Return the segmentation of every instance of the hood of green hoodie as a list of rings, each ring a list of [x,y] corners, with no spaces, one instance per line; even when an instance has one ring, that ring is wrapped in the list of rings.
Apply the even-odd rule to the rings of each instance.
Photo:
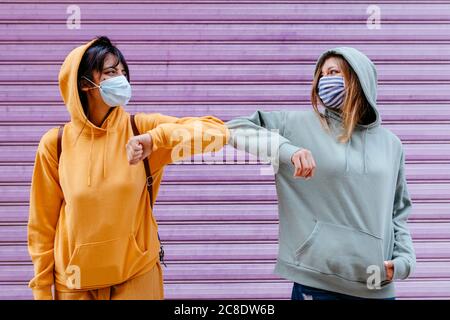
[[[356,129],[369,129],[381,125],[381,118],[377,108],[377,72],[374,63],[364,54],[355,48],[349,47],[338,47],[325,51],[319,58],[316,64],[315,71],[317,71],[318,67],[322,64],[323,60],[327,58],[329,54],[336,54],[342,56],[348,63],[355,72],[358,78],[365,96],[371,109],[367,118],[366,122],[357,124]],[[335,119],[335,120],[342,121],[342,119],[339,113],[329,108],[325,108],[325,115]]]
[[[355,130],[362,132],[363,146],[362,152],[361,154],[363,159],[364,173],[368,174],[367,143],[367,132],[373,128],[378,127],[381,123],[381,118],[377,108],[377,72],[374,63],[364,54],[355,48],[349,47],[338,47],[326,51],[320,56],[316,64],[315,71],[316,73],[319,66],[331,53],[342,56],[348,63],[355,72],[361,85],[364,94],[369,104],[370,109],[368,115],[359,123],[355,126]],[[329,108],[325,108],[325,116],[342,123],[342,118],[339,112],[336,111]],[[349,159],[350,155],[350,150],[352,142],[352,137],[346,142],[345,161],[346,162],[345,169],[346,173],[350,171]]]

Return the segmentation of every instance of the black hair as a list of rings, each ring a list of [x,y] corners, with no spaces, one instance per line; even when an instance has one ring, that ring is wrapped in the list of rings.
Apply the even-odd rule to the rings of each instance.
[[[109,38],[105,36],[99,36],[86,51],[82,57],[78,70],[77,81],[79,97],[85,113],[88,117],[88,109],[87,96],[85,92],[81,90],[82,80],[86,81],[81,77],[85,77],[92,81],[94,71],[102,73],[105,59],[108,54],[111,54],[115,56],[117,60],[115,66],[122,62],[125,71],[127,80],[130,81],[129,70],[126,60],[120,50],[112,44]]]

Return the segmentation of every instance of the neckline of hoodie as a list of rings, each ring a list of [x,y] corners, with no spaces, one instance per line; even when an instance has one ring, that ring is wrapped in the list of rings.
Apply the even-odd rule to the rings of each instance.
[[[87,136],[91,136],[91,134],[95,136],[100,136],[106,134],[108,130],[111,133],[115,132],[117,127],[121,121],[123,117],[123,112],[120,112],[120,110],[115,110],[121,108],[118,106],[112,111],[110,113],[107,117],[103,122],[102,125],[106,123],[106,128],[99,127],[92,123],[86,116],[82,111],[83,116],[83,120],[79,120],[80,125],[83,129],[82,130],[81,135]],[[117,118],[112,126],[110,120],[116,113],[120,113],[116,115]]]
[[[376,116],[376,120],[375,120],[369,124],[356,124],[355,128],[362,130],[371,129],[377,127],[379,124],[379,116],[376,110],[372,108],[372,110],[374,110]],[[327,108],[325,108],[325,116],[332,118],[337,121],[342,122],[342,118],[339,114],[334,111]]]

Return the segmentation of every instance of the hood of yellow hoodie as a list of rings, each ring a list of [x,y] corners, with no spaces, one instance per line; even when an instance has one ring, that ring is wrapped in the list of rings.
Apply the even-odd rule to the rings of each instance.
[[[92,165],[92,157],[96,154],[94,148],[94,139],[98,136],[106,135],[106,145],[109,141],[109,135],[114,132],[122,121],[124,121],[125,112],[121,106],[114,107],[101,127],[94,125],[86,116],[83,109],[79,95],[77,82],[79,65],[84,54],[97,39],[94,39],[86,43],[73,49],[66,57],[61,67],[58,79],[60,92],[66,107],[71,117],[71,124],[78,133],[80,135],[90,136],[91,141],[89,155],[89,166],[87,178],[87,185],[91,187]],[[108,147],[103,148],[103,177],[106,178],[107,174],[107,153]],[[73,143],[77,144],[77,140]]]

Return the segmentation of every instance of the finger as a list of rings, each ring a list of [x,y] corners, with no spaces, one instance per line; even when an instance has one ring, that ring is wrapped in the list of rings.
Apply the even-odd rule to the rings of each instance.
[[[128,162],[130,163],[136,161],[136,158],[134,154],[130,154],[128,157]]]
[[[302,160],[302,154],[300,153],[297,158],[299,163],[299,165],[296,169],[296,176],[300,177],[302,176],[302,172],[304,168],[305,165],[303,161]]]
[[[307,164],[307,169],[305,175],[306,180],[310,179],[311,178],[312,166],[311,157],[310,159],[309,155],[306,155],[305,159]]]
[[[314,161],[314,159],[312,159],[313,161],[313,167],[311,177],[314,177],[316,170],[316,165]]]
[[[131,146],[134,151],[138,151],[143,149],[142,145],[137,142]]]
[[[301,166],[297,168],[295,172],[295,177],[302,177],[301,173],[302,169],[302,166],[300,165]],[[300,159],[299,160],[300,162]]]
[[[307,179],[311,179],[314,176],[315,172],[315,167],[312,159],[311,156],[308,160],[310,164],[311,168],[311,169],[307,177]]]
[[[141,161],[142,159],[142,155],[135,154],[135,156],[134,154],[130,161],[134,163],[137,163]]]
[[[306,177],[306,176],[309,172],[310,168],[307,160],[306,157],[305,153],[302,153],[300,157],[300,160],[302,165],[302,169],[300,174],[302,177]]]
[[[310,155],[311,154],[307,153],[305,155],[306,168],[304,174],[305,178],[309,178],[312,170],[312,164],[311,160]]]
[[[313,169],[312,169],[310,174],[310,178],[314,177],[316,169],[314,166]]]
[[[314,158],[312,154],[311,153],[309,159],[311,162],[312,168],[311,172],[311,176],[312,178],[315,174],[316,168],[316,163]]]
[[[128,153],[132,152],[132,148],[130,143],[129,141],[126,145],[126,149],[127,153]]]
[[[132,156],[134,155],[135,151],[131,143],[129,143],[128,145],[127,143],[127,147],[126,149],[128,154]]]
[[[137,161],[133,158],[131,158],[128,160],[129,164],[133,165],[137,163]]]
[[[313,156],[311,154],[309,158],[309,159],[311,162],[312,168],[311,177],[313,177],[315,173],[316,168],[316,164]]]
[[[142,153],[140,154],[134,154],[132,160],[135,161],[140,161],[142,158]]]
[[[310,161],[311,169],[311,177],[315,175],[314,174],[316,166],[314,158],[311,153],[310,155],[309,153],[308,157],[309,163]]]
[[[140,160],[138,159],[133,159],[131,163],[134,164],[140,163]]]
[[[135,154],[140,153],[144,151],[143,148],[130,147],[128,150],[131,154]]]
[[[305,177],[306,180],[309,180],[312,176],[313,170],[313,166],[310,158],[307,158],[308,164],[310,168],[308,172]]]
[[[309,167],[309,171],[307,177],[310,178],[311,178],[314,168],[312,156],[309,153],[306,157],[306,158],[308,162]]]
[[[129,149],[127,149],[127,157],[128,161],[132,160],[133,156],[134,153]]]
[[[300,171],[302,167],[301,164],[300,160],[298,156],[294,156],[293,161],[295,168],[294,173],[294,177],[298,176],[299,169]]]
[[[298,165],[297,164],[296,169],[295,176],[298,177],[302,177],[302,172],[305,166],[301,159],[302,155],[303,154],[300,154],[296,157]]]
[[[133,137],[129,139],[127,144],[134,147],[135,146],[141,145],[140,144],[139,140],[135,137]]]
[[[126,151],[127,153],[127,158],[130,160],[134,157],[135,153],[139,151],[135,151],[131,146],[128,146]]]
[[[129,139],[127,143],[127,147],[133,148],[132,147],[132,146],[137,144],[139,143],[135,140],[137,139],[132,138],[130,139]]]

